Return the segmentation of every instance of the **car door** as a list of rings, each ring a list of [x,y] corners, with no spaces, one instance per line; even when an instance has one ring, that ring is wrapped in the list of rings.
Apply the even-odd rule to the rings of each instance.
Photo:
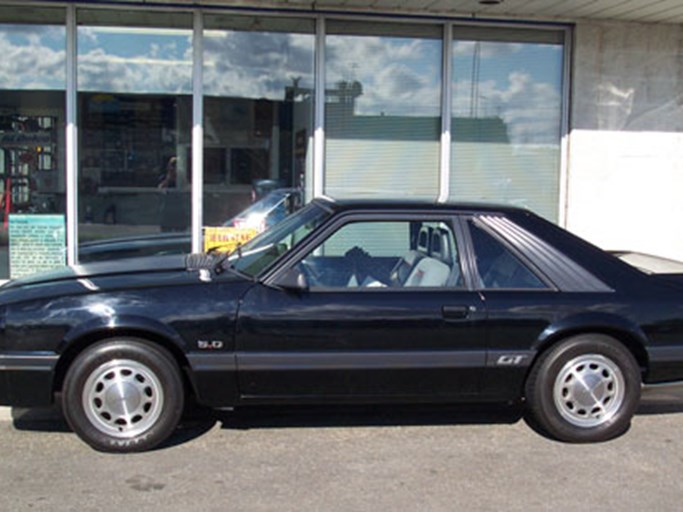
[[[318,400],[363,398],[382,399],[418,398],[434,400],[477,394],[486,360],[485,310],[481,297],[468,286],[468,277],[461,271],[459,226],[446,216],[373,215],[347,217],[329,228],[301,250],[301,254],[245,295],[240,309],[236,339],[240,394],[246,399],[289,399]]]

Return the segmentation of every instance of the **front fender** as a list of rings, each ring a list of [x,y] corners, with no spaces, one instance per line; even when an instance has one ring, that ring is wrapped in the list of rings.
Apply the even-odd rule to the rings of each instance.
[[[173,346],[184,353],[188,352],[188,345],[181,335],[167,324],[152,318],[129,314],[92,318],[70,328],[57,348],[57,353],[63,353],[76,343],[85,338],[89,339],[115,336],[119,333],[126,332],[147,333],[157,339],[162,338],[173,344]]]

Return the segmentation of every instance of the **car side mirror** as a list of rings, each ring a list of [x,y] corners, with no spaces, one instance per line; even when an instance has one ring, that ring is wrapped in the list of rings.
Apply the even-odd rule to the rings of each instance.
[[[274,283],[275,285],[287,291],[303,291],[308,290],[309,286],[305,274],[295,266],[289,269],[279,278]]]

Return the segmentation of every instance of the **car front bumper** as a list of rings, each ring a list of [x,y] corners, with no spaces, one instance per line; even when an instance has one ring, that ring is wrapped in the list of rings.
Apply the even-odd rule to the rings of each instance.
[[[56,365],[59,355],[52,353],[0,353],[0,405],[26,407],[43,406],[50,405],[53,401],[53,384]]]

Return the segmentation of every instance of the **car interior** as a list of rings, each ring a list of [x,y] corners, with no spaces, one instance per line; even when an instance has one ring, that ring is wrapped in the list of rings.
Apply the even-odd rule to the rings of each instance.
[[[462,287],[462,279],[454,235],[450,227],[445,222],[414,222],[377,223],[374,227],[367,223],[364,229],[354,229],[352,224],[342,228],[323,243],[300,262],[299,267],[306,277],[310,287],[361,288]],[[348,226],[353,235],[343,236],[342,231]],[[395,236],[399,229],[403,236]]]

